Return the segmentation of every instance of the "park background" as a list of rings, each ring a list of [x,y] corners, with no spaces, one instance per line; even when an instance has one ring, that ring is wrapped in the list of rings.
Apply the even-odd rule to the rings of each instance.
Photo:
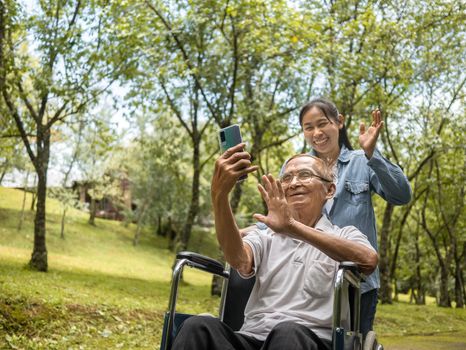
[[[345,118],[353,146],[358,149],[359,122],[370,123],[370,110],[380,108],[386,122],[377,145],[386,157],[403,168],[413,188],[413,199],[407,206],[395,207],[373,196],[378,223],[381,288],[375,328],[387,349],[464,349],[466,343],[465,280],[466,225],[464,204],[466,169],[466,69],[466,4],[462,1],[278,1],[208,1],[122,1],[25,1],[1,0],[0,11],[0,349],[146,349],[159,347],[163,313],[167,307],[174,252],[187,249],[222,259],[212,228],[210,181],[215,157],[219,155],[218,128],[238,123],[259,171],[236,187],[230,202],[241,225],[253,224],[252,213],[265,211],[256,187],[261,174],[276,173],[288,155],[307,150],[296,119],[300,106],[314,96],[325,96],[334,101]],[[202,272],[186,271],[179,301],[181,311],[216,313],[218,282]]]

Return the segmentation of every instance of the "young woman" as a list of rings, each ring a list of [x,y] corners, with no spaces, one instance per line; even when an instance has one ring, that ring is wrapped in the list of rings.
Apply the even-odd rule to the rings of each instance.
[[[388,202],[397,205],[407,204],[411,198],[411,190],[409,182],[400,167],[393,164],[383,157],[376,147],[376,143],[381,129],[384,123],[378,110],[372,112],[372,124],[366,129],[365,125],[361,122],[359,141],[361,150],[352,150],[344,123],[344,117],[338,111],[335,105],[326,99],[319,98],[311,101],[302,107],[299,118],[305,139],[312,149],[310,153],[326,161],[334,170],[336,185],[336,192],[334,198],[328,201],[325,207],[326,212],[332,223],[340,227],[352,225],[356,227],[367,236],[372,246],[377,250],[376,220],[371,198],[372,191],[376,193]],[[372,329],[377,303],[377,290],[380,286],[379,273],[378,269],[362,284],[361,311],[361,330],[365,336]]]

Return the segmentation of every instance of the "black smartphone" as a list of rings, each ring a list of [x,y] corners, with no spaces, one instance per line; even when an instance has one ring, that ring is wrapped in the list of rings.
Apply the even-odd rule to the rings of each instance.
[[[222,152],[224,152],[228,149],[242,142],[242,139],[239,125],[235,124],[224,128],[219,131],[219,141]],[[242,181],[247,178],[247,175],[242,175],[237,181]]]

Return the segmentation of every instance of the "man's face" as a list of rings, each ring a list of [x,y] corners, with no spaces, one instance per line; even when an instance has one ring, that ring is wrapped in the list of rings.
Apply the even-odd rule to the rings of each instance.
[[[322,179],[326,177],[322,173],[322,166],[318,160],[305,156],[292,159],[288,162],[281,178],[281,181],[287,201],[294,209],[299,210],[305,208],[320,211],[328,198],[333,194],[333,190],[329,192],[331,183]]]

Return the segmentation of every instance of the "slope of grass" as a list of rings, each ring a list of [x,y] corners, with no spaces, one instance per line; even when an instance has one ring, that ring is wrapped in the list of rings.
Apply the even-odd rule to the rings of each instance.
[[[140,245],[133,247],[132,240],[135,230],[133,224],[126,227],[118,222],[98,220],[96,228],[87,224],[88,214],[73,209],[68,213],[65,239],[60,239],[60,204],[53,200],[48,200],[47,243],[49,258],[49,273],[32,272],[26,267],[32,250],[33,234],[33,213],[26,209],[26,219],[21,232],[17,231],[23,192],[0,187],[0,349],[156,349],[160,341],[163,315],[167,307],[170,287],[171,267],[175,256],[166,249],[167,241],[149,232],[143,232]],[[415,306],[402,301],[393,305],[379,305],[375,327],[386,349],[463,349],[466,344],[466,310],[438,308],[434,305]],[[185,281],[181,287],[178,301],[179,311],[195,313],[205,312],[216,313],[219,299],[210,297],[210,275],[188,268],[184,275]],[[196,229],[193,235],[191,249],[213,256],[217,250],[212,232]]]
[[[27,210],[23,230],[17,231],[23,192],[0,187],[0,348],[37,349],[97,349],[106,348],[147,349],[156,347],[160,340],[163,313],[167,307],[171,276],[171,267],[175,256],[166,249],[167,241],[146,231],[142,236],[141,243],[133,248],[132,241],[135,230],[134,225],[124,226],[118,222],[98,220],[96,228],[87,224],[88,214],[72,209],[67,216],[65,239],[60,239],[60,204],[54,200],[47,200],[47,241],[49,264],[49,273],[32,272],[27,267],[33,245],[33,213]],[[210,275],[195,270],[187,269],[178,301],[179,311],[196,313],[207,312],[216,313],[219,298],[211,298],[209,294]],[[210,250],[215,246],[212,234],[199,231],[193,233],[193,245],[207,242]]]

